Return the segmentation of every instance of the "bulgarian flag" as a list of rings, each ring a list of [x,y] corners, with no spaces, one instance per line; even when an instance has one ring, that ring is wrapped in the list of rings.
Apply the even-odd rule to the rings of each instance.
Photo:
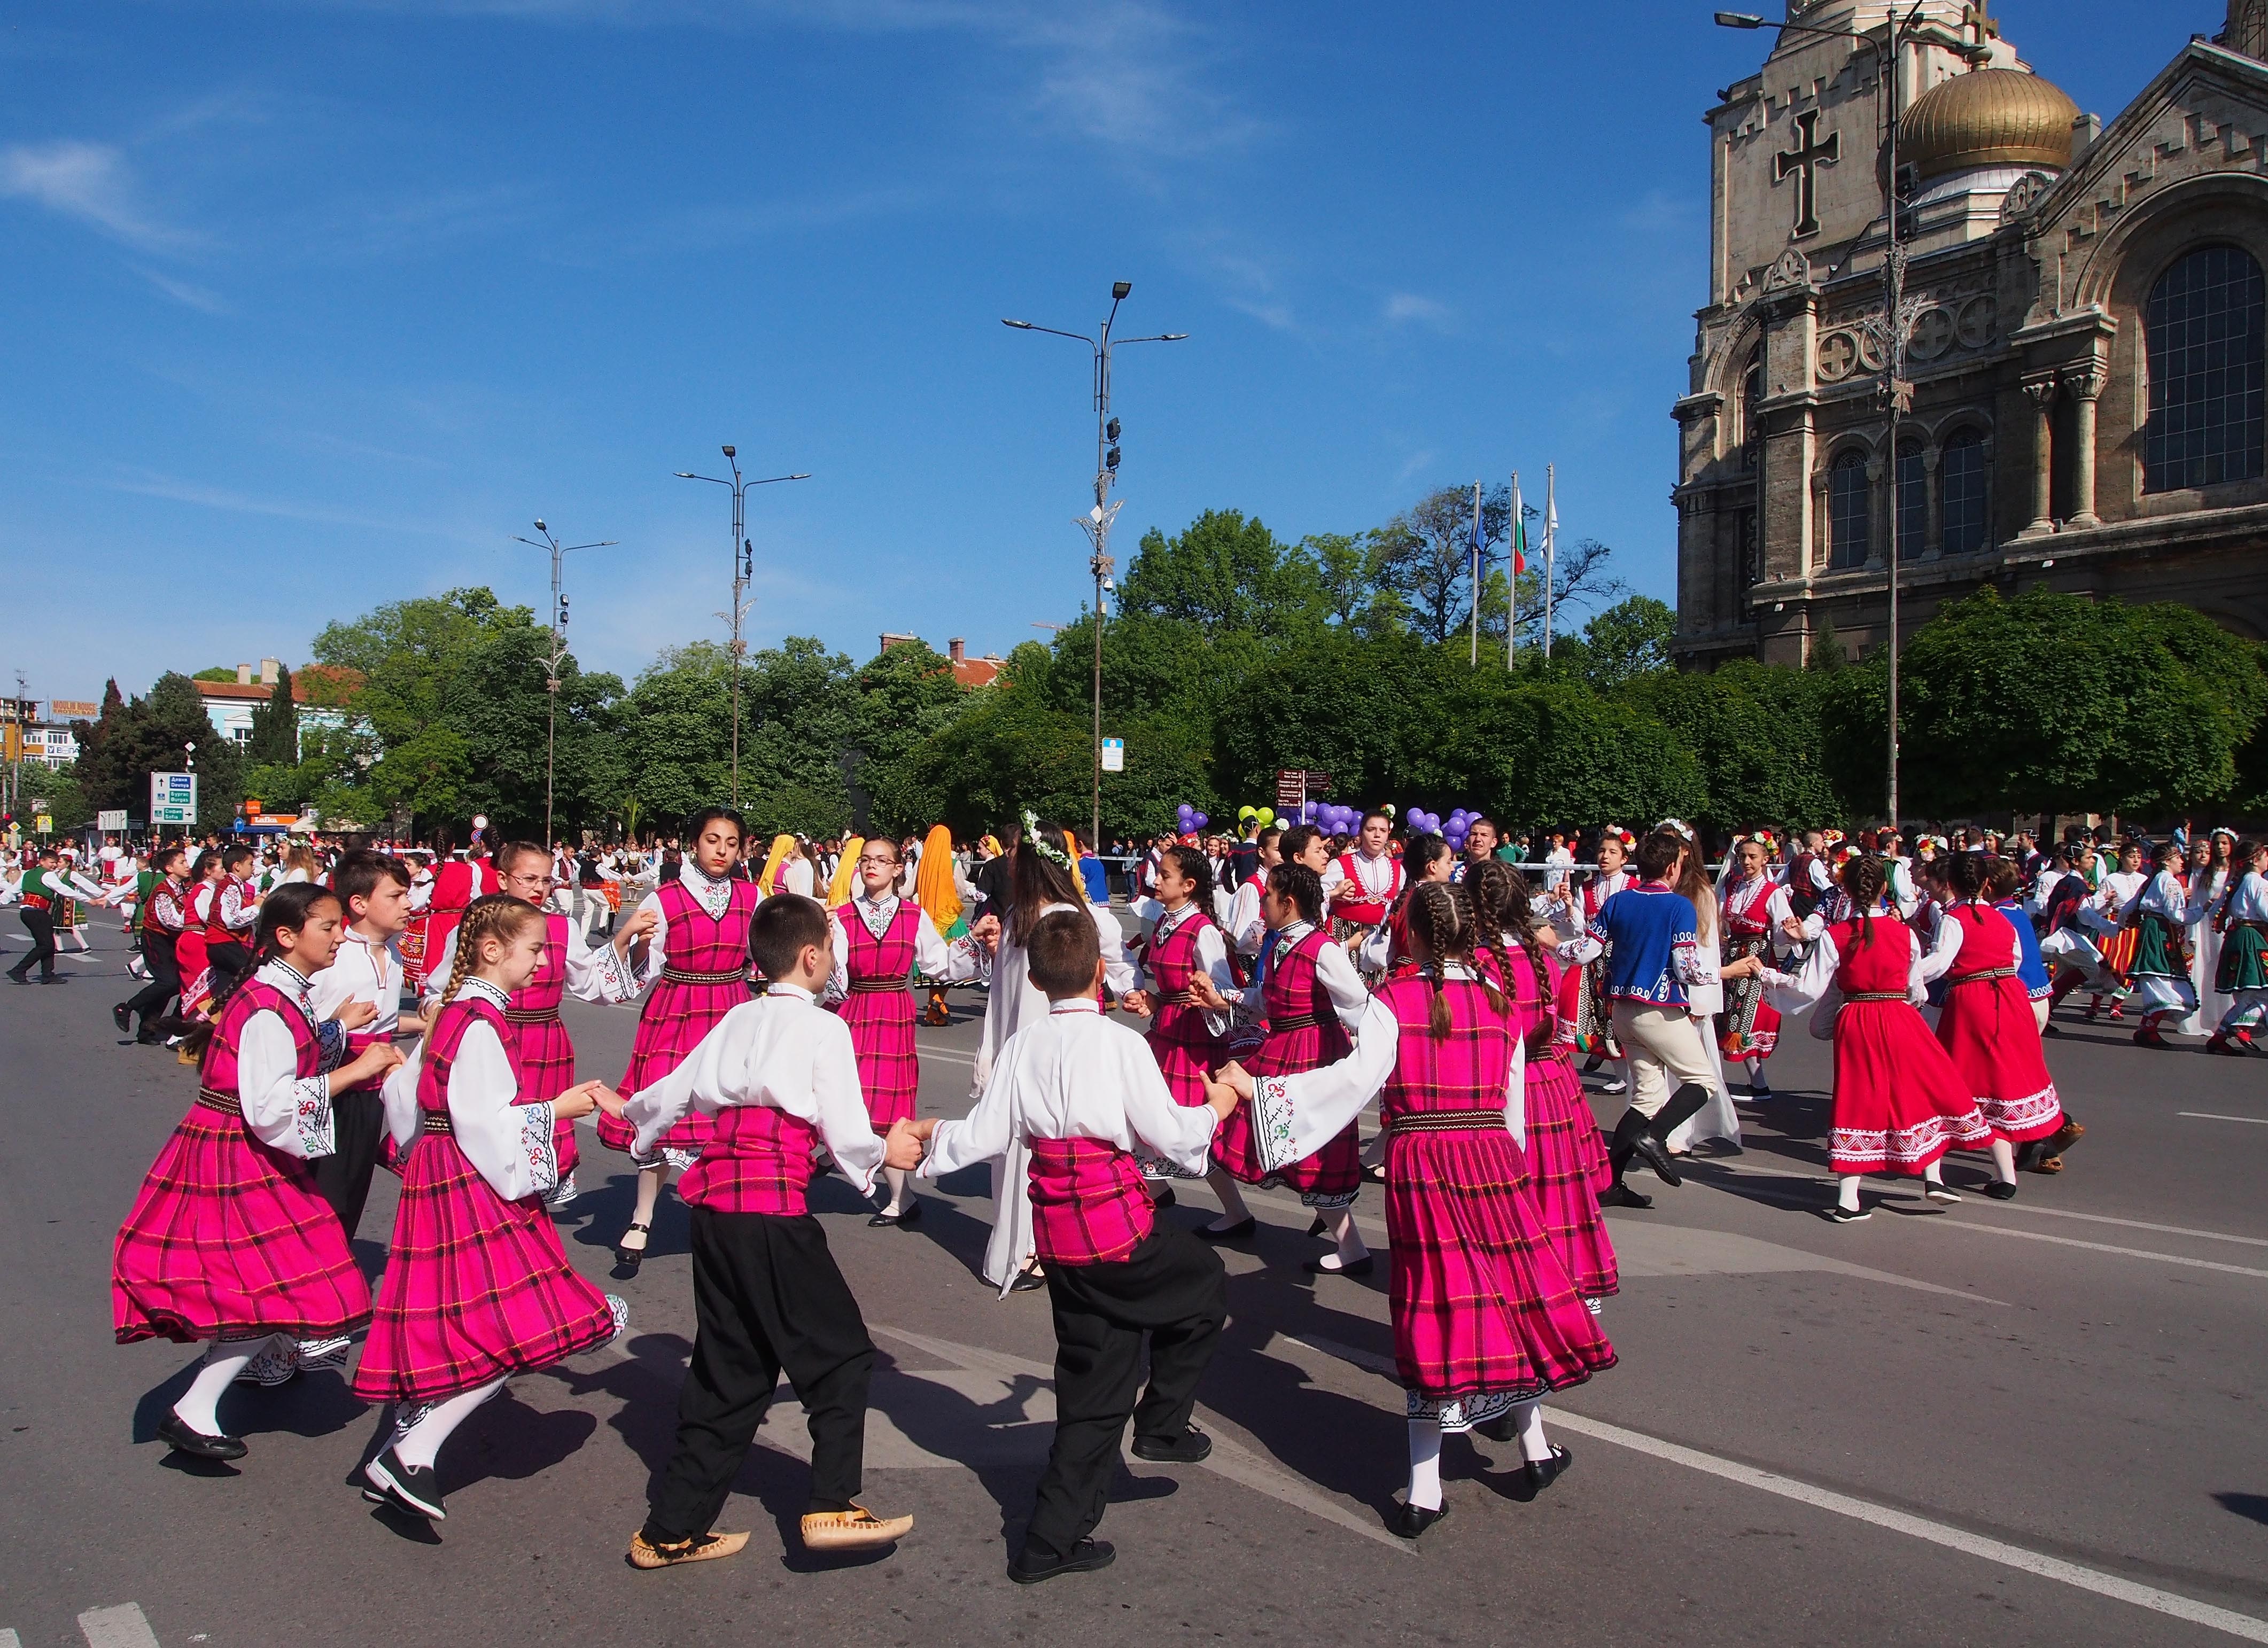
[[[1508,544],[1513,576],[1517,576],[1526,570],[1524,512],[1516,474],[1512,480],[1509,507]]]

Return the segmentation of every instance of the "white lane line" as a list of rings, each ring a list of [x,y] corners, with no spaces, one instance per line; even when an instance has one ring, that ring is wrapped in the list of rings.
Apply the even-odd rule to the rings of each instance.
[[[2268,1622],[2144,1585],[1920,1517],[1552,1407],[1548,1411],[1551,1424],[1584,1435],[1742,1485],[1962,1552],[2021,1571],[2258,1643],[2268,1643]],[[1400,1383],[1392,1360],[1316,1337],[1300,1342]]]
[[[2191,1119],[2204,1119],[2268,1125],[2268,1118],[2234,1115],[2211,1113],[2178,1112],[2176,1116]]]
[[[2268,1269],[2240,1266],[2153,1251],[2109,1245],[1956,1218],[1921,1221],[1939,1228],[1955,1229],[2065,1246],[2097,1253],[2162,1262],[2182,1267],[2268,1280]]]
[[[2048,1216],[2124,1227],[2260,1247],[2268,1247],[2268,1239],[2254,1238],[2193,1228],[2138,1221],[2019,1203],[2001,1205],[1999,1211]]]
[[[948,1050],[930,1048],[924,1045],[918,1047],[918,1056],[973,1065],[976,1061],[974,1056],[964,1055]]]
[[[20,1637],[12,1628],[0,1628],[0,1648],[21,1648]]]
[[[157,1639],[139,1605],[131,1602],[114,1607],[91,1609],[78,1615],[77,1622],[88,1648],[158,1648]]]

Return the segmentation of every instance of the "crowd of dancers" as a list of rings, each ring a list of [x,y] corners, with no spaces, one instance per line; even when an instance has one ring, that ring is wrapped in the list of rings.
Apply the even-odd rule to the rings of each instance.
[[[561,908],[575,865],[538,845],[418,864],[401,853],[345,851],[261,893],[232,848],[170,850],[81,891],[133,907],[152,982],[117,1013],[198,1063],[198,1092],[119,1232],[112,1280],[118,1337],[203,1343],[205,1356],[159,1428],[170,1448],[211,1460],[244,1456],[220,1411],[226,1393],[355,1361],[351,1388],[394,1409],[390,1439],[362,1469],[364,1495],[395,1515],[445,1517],[435,1464],[450,1433],[510,1378],[594,1348],[622,1330],[625,1309],[568,1263],[549,1214],[574,1196],[579,1117],[637,1172],[617,1274],[638,1267],[669,1175],[689,1210],[696,1335],[672,1454],[629,1552],[641,1569],[728,1556],[747,1540],[713,1527],[783,1371],[810,1416],[813,1482],[801,1535],[815,1549],[890,1545],[912,1527],[859,1502],[872,1340],[806,1201],[815,1173],[836,1172],[873,1200],[874,1225],[917,1223],[917,1181],[990,1163],[996,1212],[982,1272],[1003,1295],[1047,1291],[1057,1337],[1056,1435],[1010,1577],[1028,1584],[1110,1561],[1094,1531],[1130,1419],[1137,1458],[1191,1464],[1211,1449],[1190,1416],[1227,1311],[1219,1247],[1255,1234],[1245,1190],[1289,1188],[1313,1211],[1316,1276],[1373,1271],[1353,1210],[1366,1188],[1381,1197],[1410,1471],[1390,1525],[1414,1540],[1443,1517],[1442,1437],[1472,1431],[1513,1449],[1532,1492],[1547,1490],[1571,1462],[1545,1433],[1540,1400],[1615,1365],[1601,1314],[1618,1280],[1605,1208],[1646,1209],[1636,1169],[1678,1185],[1682,1157],[1738,1144],[1732,1070],[1756,1104],[1786,1015],[1833,1042],[1830,1220],[1864,1220],[1866,1177],[1904,1173],[1948,1203],[1948,1152],[1988,1159],[1987,1196],[2014,1196],[2021,1171],[2055,1172],[2083,1129],[2064,1113],[2041,1048],[2051,1000],[2082,987],[2153,1044],[2205,1005],[2196,931],[2214,935],[2205,977],[2228,1000],[2211,1044],[2241,1049],[2267,1001],[2268,846],[2161,847],[2155,877],[1990,844],[1743,835],[1718,868],[1677,820],[1518,864],[1490,826],[1458,851],[1373,813],[1346,839],[1304,824],[1160,846],[1140,868],[1137,936],[1095,892],[1074,839],[1028,813],[972,866],[941,828],[919,844],[850,840],[829,865],[779,839],[759,864],[737,813],[716,806],[689,820],[668,873],[601,934]],[[987,991],[968,1116],[917,1117],[918,992],[975,982]],[[617,1084],[580,1078],[559,1004],[641,1003],[630,1063]],[[349,1250],[380,1167],[401,1175],[389,1254],[374,1297]],[[1208,1181],[1222,1212],[1193,1226],[1156,1216],[1191,1179]],[[1594,1122],[1578,1061],[1628,1101],[1611,1127]]]

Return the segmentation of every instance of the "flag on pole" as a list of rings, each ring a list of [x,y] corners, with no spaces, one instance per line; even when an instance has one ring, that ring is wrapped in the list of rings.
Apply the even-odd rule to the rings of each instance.
[[[1510,500],[1510,517],[1508,528],[1509,549],[1513,572],[1515,576],[1527,570],[1525,554],[1527,545],[1523,516],[1524,511],[1518,488],[1516,473],[1513,477]]]
[[[1547,465],[1547,502],[1544,522],[1545,629],[1543,645],[1545,656],[1549,658],[1552,636],[1554,591],[1552,587],[1556,559],[1556,538],[1558,524],[1556,509],[1556,465]]]

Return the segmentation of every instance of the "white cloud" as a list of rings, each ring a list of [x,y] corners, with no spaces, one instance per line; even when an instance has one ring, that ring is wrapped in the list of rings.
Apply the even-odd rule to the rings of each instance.
[[[120,151],[114,146],[63,138],[45,143],[14,144],[0,150],[0,197],[25,199],[145,250],[165,250],[182,246],[188,238],[151,218],[139,205],[131,173]]]
[[[1447,330],[1454,313],[1445,304],[1420,295],[1396,291],[1389,296],[1383,305],[1383,318],[1388,325],[1421,324],[1437,330]]]
[[[144,267],[135,266],[135,271],[157,290],[187,305],[211,314],[231,313],[230,307],[223,298],[206,289],[174,278]]]

